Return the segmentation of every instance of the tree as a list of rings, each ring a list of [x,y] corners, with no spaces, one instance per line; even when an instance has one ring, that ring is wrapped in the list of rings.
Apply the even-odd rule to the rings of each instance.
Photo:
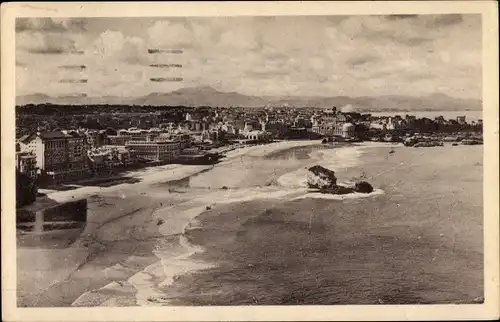
[[[32,203],[36,200],[37,192],[37,188],[35,184],[33,179],[16,169],[16,207],[18,208]]]

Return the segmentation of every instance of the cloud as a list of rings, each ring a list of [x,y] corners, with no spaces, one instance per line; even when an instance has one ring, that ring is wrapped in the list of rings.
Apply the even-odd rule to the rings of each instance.
[[[67,53],[80,54],[83,52],[77,45],[76,41],[73,39],[60,34],[36,32],[23,32],[16,35],[16,44],[17,50],[25,51],[29,53],[38,54],[60,54]]]
[[[412,14],[395,14],[391,15],[385,16],[386,19],[391,20],[409,19],[415,19],[419,17],[418,15]]]
[[[463,16],[459,14],[448,14],[444,15],[435,15],[429,16],[429,18],[426,23],[428,27],[437,27],[453,25],[461,23],[463,20]]]
[[[152,47],[163,49],[178,49],[189,48],[196,45],[196,38],[192,31],[183,24],[182,23],[167,21],[158,21],[147,30],[148,40]]]
[[[388,18],[389,16],[368,16],[364,19],[354,18],[348,19],[342,23],[340,27],[346,36],[354,40],[362,39],[374,45],[378,42],[383,42],[383,41],[400,43],[411,46],[419,46],[427,42],[432,42],[433,38],[429,33],[430,32],[423,24],[423,20],[414,17],[410,18]]]
[[[110,60],[117,60],[131,64],[148,64],[149,60],[146,54],[147,52],[147,46],[143,39],[138,37],[126,37],[120,31],[107,30],[100,34],[96,40],[92,43],[90,51],[95,58],[105,63],[109,63]]]
[[[74,92],[70,85],[79,86],[90,96],[109,95],[140,96],[155,92],[165,92],[188,86],[206,85],[228,92],[236,91],[252,95],[349,95],[353,96],[398,94],[427,95],[440,90],[451,96],[481,97],[481,20],[479,15],[390,15],[392,16],[276,17],[168,18],[138,22],[133,18],[121,19],[93,18],[85,21],[86,31],[79,31],[78,23],[53,20],[28,26],[18,23],[17,43],[18,53],[16,58],[18,65],[18,88],[23,92],[37,91],[41,88],[53,94]],[[66,75],[72,70],[58,67],[62,65],[86,66],[85,75]],[[59,84],[59,79],[88,79],[87,84]],[[56,55],[30,55],[33,53],[60,53]],[[166,81],[182,78],[182,82]],[[78,57],[70,53],[83,52]],[[169,50],[180,50],[176,55]]]
[[[82,32],[87,30],[87,20],[78,18],[61,19],[49,18],[16,18],[16,32],[31,31],[37,31],[50,32],[57,33],[70,31],[73,32]]]

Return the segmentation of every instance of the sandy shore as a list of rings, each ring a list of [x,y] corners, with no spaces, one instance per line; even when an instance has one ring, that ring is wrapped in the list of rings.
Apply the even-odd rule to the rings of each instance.
[[[439,267],[452,268],[468,260],[466,285],[454,276],[444,279],[451,282],[438,285],[445,288],[455,282],[455,293],[451,290],[434,294],[432,298],[423,298],[419,295],[407,294],[407,301],[467,301],[482,294],[482,289],[477,287],[481,277],[482,236],[481,147],[452,147],[420,149],[398,148],[396,154],[387,154],[393,145],[379,144],[330,150],[315,150],[316,141],[292,141],[243,148],[229,152],[225,160],[213,167],[165,166],[133,173],[142,181],[105,188],[87,187],[49,194],[52,199],[64,200],[76,193],[89,197],[89,223],[82,238],[70,248],[59,252],[44,250],[18,249],[20,306],[152,306],[174,304],[267,304],[303,302],[332,303],[332,297],[324,296],[320,300],[291,292],[295,286],[285,276],[306,284],[312,281],[294,270],[310,267],[288,265],[279,270],[275,264],[267,263],[286,279],[255,270],[257,259],[275,260],[313,264],[297,257],[302,233],[311,232],[307,225],[316,227],[314,239],[318,241],[309,252],[322,260],[328,255],[347,263],[336,270],[333,262],[327,268],[316,265],[315,273],[322,277],[325,271],[336,271],[337,282],[340,273],[352,268],[362,274],[361,264],[365,265],[365,276],[345,275],[349,280],[357,279],[361,281],[350,296],[339,297],[339,302],[351,300],[371,303],[387,293],[386,302],[394,293],[377,285],[397,285],[407,269],[411,279],[429,269],[433,278],[443,278]],[[304,184],[305,168],[313,164],[321,164],[337,171],[339,180],[348,181],[364,175],[378,188],[374,194],[362,199],[350,196],[344,201],[307,193]],[[447,248],[436,259],[440,266],[429,264],[420,271],[414,261],[422,258],[395,251],[405,262],[392,262],[380,248],[399,247],[396,235],[409,233],[418,240],[405,243],[407,251],[421,251],[426,261],[443,242]],[[336,254],[327,253],[345,240],[326,238],[325,234],[358,236],[356,243],[363,243],[363,236],[375,241],[359,248],[343,248]],[[288,286],[281,290],[270,283],[259,284],[260,277],[281,279]],[[373,265],[390,275],[377,276],[369,284],[365,278]],[[308,223],[303,231],[291,229],[289,225],[299,225],[304,219]],[[365,298],[358,294],[369,287],[378,291]],[[269,224],[261,224],[262,216],[270,218],[275,230],[269,230]],[[360,260],[353,267],[346,257],[349,253]],[[276,289],[267,297],[261,297],[263,289]],[[239,273],[244,274],[249,283],[238,282]],[[404,282],[401,292],[416,285]],[[341,213],[339,225],[330,226],[337,221],[336,213]],[[37,274],[45,266],[50,273]],[[295,296],[289,300],[283,295],[287,292]],[[454,215],[447,220],[440,213]],[[397,265],[397,271],[383,265]],[[305,152],[310,158],[296,157]],[[387,278],[395,278],[395,282],[387,283]],[[442,157],[449,157],[451,161],[443,162]],[[444,260],[449,260],[449,266],[443,266]],[[312,212],[315,220],[309,222]],[[472,154],[470,149],[480,149]],[[30,256],[37,260],[29,262]]]
[[[127,176],[139,179],[138,183],[101,187],[88,186],[66,191],[47,191],[47,196],[55,201],[62,202],[76,198],[88,198],[89,204],[88,223],[82,236],[69,248],[55,250],[51,249],[19,247],[17,252],[18,278],[18,306],[69,306],[83,293],[106,286],[102,291],[114,295],[105,296],[99,300],[94,297],[88,305],[106,305],[107,301],[114,301],[112,305],[137,305],[135,298],[129,294],[136,294],[140,286],[132,283],[140,283],[137,278],[128,280],[147,266],[159,261],[153,250],[159,245],[167,243],[173,238],[177,244],[178,236],[194,217],[204,210],[209,201],[193,201],[193,194],[189,195],[168,192],[162,184],[187,178],[212,168],[223,169],[239,162],[243,156],[264,156],[269,153],[293,147],[317,144],[317,141],[288,141],[259,146],[243,147],[229,152],[221,164],[216,166],[198,166],[168,165],[129,172]],[[176,251],[184,253],[181,245]],[[127,294],[123,300],[119,295],[123,293]]]

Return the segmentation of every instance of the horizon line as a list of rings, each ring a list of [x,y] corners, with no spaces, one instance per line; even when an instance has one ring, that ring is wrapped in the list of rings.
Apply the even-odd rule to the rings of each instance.
[[[385,97],[406,97],[419,98],[437,96],[443,96],[454,99],[461,100],[473,100],[482,101],[484,98],[470,98],[451,96],[450,95],[438,92],[425,95],[396,94],[370,95],[362,95],[356,96],[337,94],[333,94],[329,96],[317,95],[293,95],[279,94],[271,95],[267,94],[263,95],[253,94],[245,94],[235,91],[221,91],[209,86],[196,86],[192,87],[185,87],[170,91],[160,92],[151,92],[148,94],[140,96],[125,96],[113,95],[91,96],[82,97],[80,96],[72,96],[71,94],[59,96],[54,96],[42,93],[35,93],[19,95],[15,95],[16,99],[31,96],[39,95],[48,97],[52,99],[77,98],[86,98],[84,99],[99,98],[114,97],[126,99],[134,99],[146,97],[155,94],[167,94],[186,89],[192,89],[208,87],[219,93],[232,94],[265,98],[311,98],[333,98],[338,97],[355,98],[368,97],[372,98]]]

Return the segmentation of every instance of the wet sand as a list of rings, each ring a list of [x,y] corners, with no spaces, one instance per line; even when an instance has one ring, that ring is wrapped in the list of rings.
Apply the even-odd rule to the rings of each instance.
[[[381,303],[431,303],[468,302],[482,293],[482,147],[396,148],[396,154],[389,154],[390,147],[365,149],[345,148],[322,152],[312,147],[308,150],[300,145],[312,146],[318,142],[285,142],[277,144],[231,151],[223,162],[213,167],[174,168],[175,176],[171,170],[154,169],[146,171],[147,179],[135,184],[92,190],[87,187],[75,190],[82,195],[100,195],[89,199],[89,222],[84,237],[62,255],[44,255],[41,250],[28,250],[36,253],[40,264],[29,265],[26,249],[18,251],[20,306],[150,306],[179,304],[184,305],[288,304]],[[340,182],[364,175],[382,192],[361,199],[333,200],[306,192],[301,183],[306,166],[318,163],[336,169]],[[36,287],[33,274],[44,264],[51,272],[38,274]],[[60,200],[69,197],[72,191],[52,194]]]
[[[41,245],[35,248],[22,246],[22,242],[18,243],[17,255],[18,275],[18,305],[22,307],[55,307],[75,305],[92,306],[96,305],[125,306],[136,305],[140,302],[136,298],[143,282],[139,279],[143,269],[159,261],[159,257],[155,250],[170,251],[167,255],[184,254],[185,250],[179,243],[179,236],[192,219],[203,210],[195,209],[191,217],[185,213],[201,205],[189,201],[196,195],[203,194],[205,189],[195,190],[194,194],[170,193],[165,187],[166,183],[182,180],[212,168],[214,166],[190,166],[168,165],[133,172],[128,175],[140,179],[138,183],[117,185],[105,188],[88,186],[68,191],[48,191],[47,197],[59,202],[85,197],[89,202],[88,223],[82,236],[68,248],[58,249],[49,249]],[[228,156],[221,166],[229,166],[246,155],[258,156],[290,146],[315,144],[318,142],[282,142],[271,145],[243,148],[229,152]],[[203,201],[203,208],[208,202]]]
[[[151,252],[157,238],[163,236],[158,233],[157,224],[151,214],[154,209],[160,206],[155,200],[136,194],[129,194],[121,196],[91,196],[88,201],[88,214],[89,220],[81,237],[68,248],[55,250],[51,249],[19,247],[18,252],[18,284],[18,306],[69,306],[81,294],[90,289],[101,287],[114,280],[123,280],[155,259]],[[120,267],[110,269],[114,264]]]

